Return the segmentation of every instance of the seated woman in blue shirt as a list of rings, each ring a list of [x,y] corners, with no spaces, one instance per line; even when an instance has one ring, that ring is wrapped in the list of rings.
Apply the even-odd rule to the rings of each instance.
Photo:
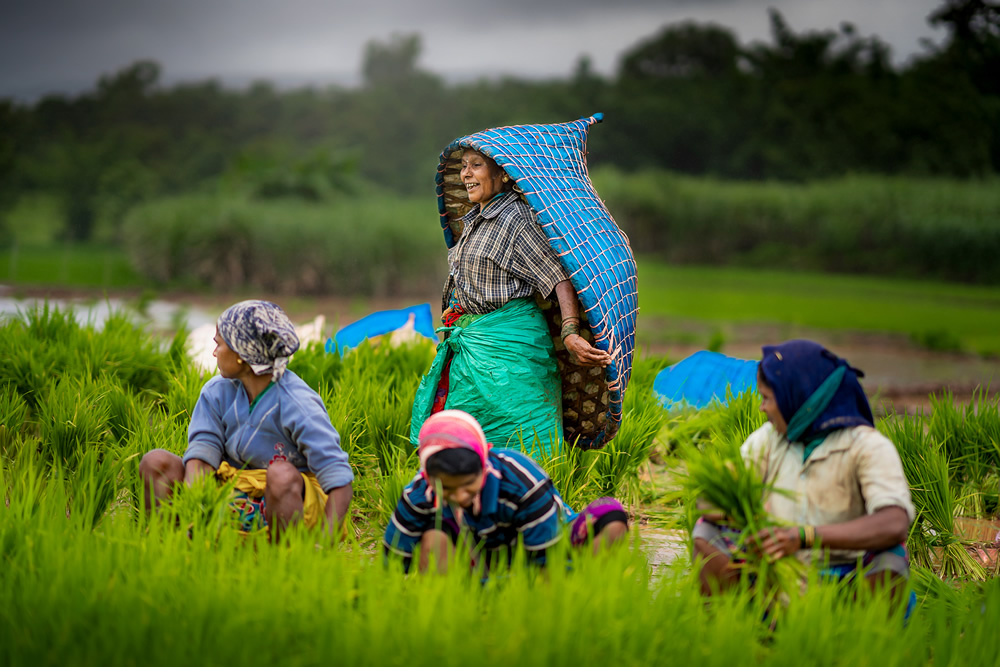
[[[211,474],[221,481],[236,480],[234,502],[244,530],[267,525],[272,539],[291,523],[302,519],[311,527],[323,522],[332,535],[346,516],[352,495],[353,472],[320,396],[287,368],[289,358],[300,345],[291,321],[280,307],[270,302],[253,300],[237,303],[225,311],[218,319],[214,353],[220,374],[205,383],[192,415],[184,458],[160,448],[146,453],[139,466],[146,492],[147,510],[170,497],[178,484]]]
[[[419,571],[426,571],[433,561],[438,571],[444,571],[461,531],[467,530],[471,540],[473,561],[488,569],[501,556],[510,562],[513,548],[520,538],[530,562],[544,566],[546,549],[561,540],[568,524],[571,543],[575,546],[585,545],[593,536],[594,551],[626,535],[628,517],[622,505],[612,498],[602,498],[589,504],[580,515],[567,507],[545,472],[527,455],[512,449],[491,449],[478,422],[467,413],[457,410],[444,410],[431,416],[424,422],[419,434],[420,471],[404,490],[385,532],[384,545],[386,553],[403,557],[404,568],[409,570],[415,546],[420,545]]]

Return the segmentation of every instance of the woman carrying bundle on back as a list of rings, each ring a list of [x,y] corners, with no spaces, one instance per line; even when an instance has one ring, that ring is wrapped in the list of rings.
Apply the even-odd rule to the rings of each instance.
[[[757,378],[762,410],[769,421],[754,432],[741,447],[742,458],[756,467],[763,480],[774,485],[763,506],[783,526],[764,530],[751,538],[749,545],[771,560],[794,555],[805,563],[822,564],[824,576],[841,579],[861,570],[870,584],[891,587],[895,598],[904,588],[910,569],[904,543],[915,514],[909,488],[896,447],[874,427],[871,409],[858,379],[863,374],[818,344],[804,339],[764,347]],[[717,514],[700,517],[692,533],[704,595],[727,588],[739,579],[741,557],[735,546],[739,533],[725,526],[725,519]]]
[[[205,383],[192,414],[188,435],[188,446],[183,458],[160,448],[146,453],[140,464],[140,474],[146,489],[146,509],[169,499],[178,486],[209,474],[221,482],[235,481],[234,507],[244,530],[267,527],[273,540],[290,524],[302,520],[310,527],[323,523],[332,536],[346,519],[352,494],[353,472],[320,396],[285,366],[300,344],[293,325],[280,307],[268,301],[243,301],[228,308],[218,319],[214,353],[220,374]]]
[[[417,394],[412,435],[418,431],[423,416],[446,408],[461,409],[475,414],[493,440],[504,446],[517,446],[522,439],[530,450],[536,436],[546,452],[562,443],[562,405],[561,382],[548,326],[534,296],[557,298],[563,324],[562,340],[580,366],[608,366],[611,355],[593,346],[580,335],[579,301],[569,278],[537,222],[531,208],[514,192],[514,182],[490,157],[470,148],[462,152],[460,175],[472,208],[462,219],[463,231],[447,254],[450,271],[444,290],[442,319],[453,341],[440,347],[439,357]]]
[[[469,536],[471,562],[486,571],[511,560],[515,546],[521,541],[530,563],[545,565],[547,548],[557,544],[568,531],[571,545],[579,547],[592,543],[595,551],[624,537],[627,531],[628,516],[623,506],[613,498],[602,498],[590,503],[579,515],[567,507],[545,472],[530,458],[518,450],[491,448],[478,422],[466,412],[446,410],[434,414],[425,421],[419,435],[420,471],[404,490],[385,532],[384,545],[386,553],[402,557],[405,570],[409,570],[415,547],[420,549],[419,571],[426,571],[433,565],[437,571],[444,571],[463,531]]]

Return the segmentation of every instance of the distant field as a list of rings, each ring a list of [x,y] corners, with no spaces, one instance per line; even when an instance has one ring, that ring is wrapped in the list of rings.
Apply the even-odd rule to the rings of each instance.
[[[15,247],[0,251],[0,283],[30,285],[57,285],[75,288],[116,288],[139,287],[146,283],[132,268],[124,252],[116,247],[86,246],[73,246]]]
[[[773,271],[720,267],[669,266],[655,259],[639,258],[640,329],[652,318],[692,318],[709,322],[732,323],[790,324],[814,328],[896,333],[911,336],[930,346],[950,347],[952,343],[981,354],[1000,354],[1000,288],[932,282],[810,273]]]

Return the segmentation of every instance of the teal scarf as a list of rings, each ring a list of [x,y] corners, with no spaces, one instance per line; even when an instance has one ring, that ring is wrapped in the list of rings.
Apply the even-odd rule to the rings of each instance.
[[[847,366],[838,366],[796,412],[788,423],[786,437],[789,442],[795,442],[799,440],[813,422],[826,410],[840,386],[847,370]],[[813,451],[825,440],[825,433],[804,442],[803,463],[807,460]]]

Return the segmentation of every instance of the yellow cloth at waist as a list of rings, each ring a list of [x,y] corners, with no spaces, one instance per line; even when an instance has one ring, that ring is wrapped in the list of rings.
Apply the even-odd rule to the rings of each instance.
[[[229,482],[235,479],[235,489],[255,498],[260,498],[264,496],[266,485],[266,469],[256,469],[248,470],[235,468],[226,462],[222,462],[216,472],[216,478],[223,482]],[[324,517],[327,495],[322,489],[316,477],[311,473],[301,473],[304,482],[303,517],[304,524],[311,528],[316,526]]]

